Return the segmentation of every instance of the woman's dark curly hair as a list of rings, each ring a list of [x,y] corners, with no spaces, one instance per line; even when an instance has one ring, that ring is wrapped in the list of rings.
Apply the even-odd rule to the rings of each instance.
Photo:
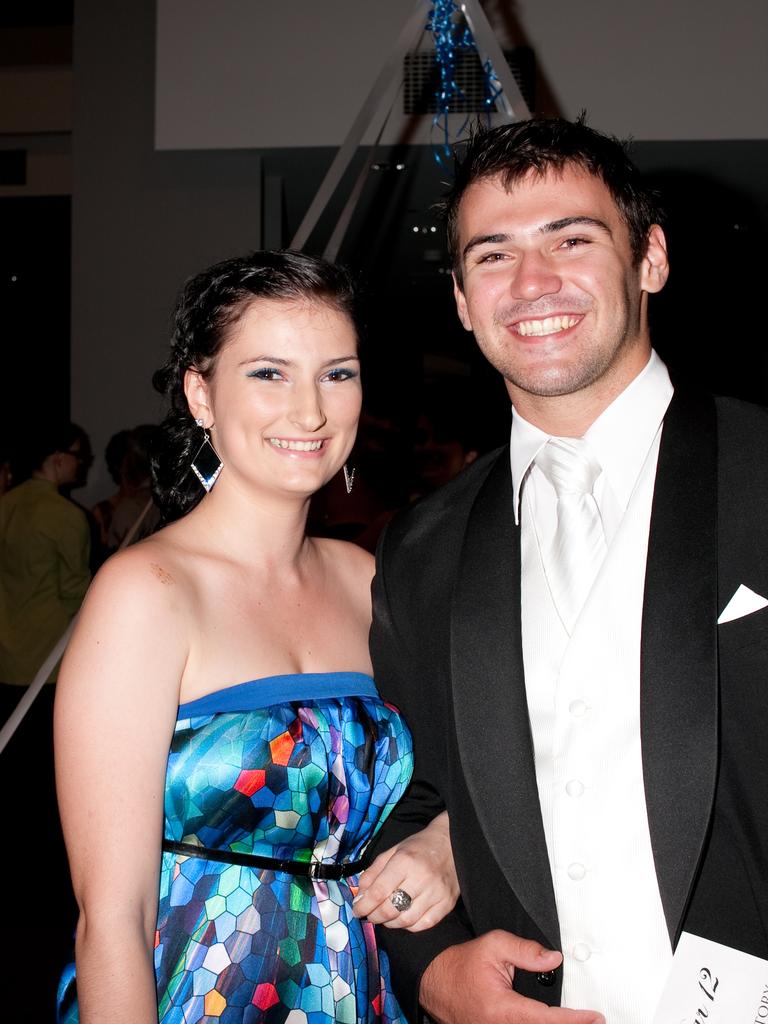
[[[152,459],[154,497],[166,522],[176,520],[194,507],[205,493],[189,465],[203,439],[203,435],[190,413],[184,391],[184,378],[187,370],[193,369],[209,380],[214,370],[217,355],[227,340],[230,328],[237,322],[253,302],[259,299],[306,300],[324,303],[348,316],[357,330],[358,326],[358,303],[351,277],[347,271],[322,259],[295,251],[258,251],[223,261],[201,272],[187,281],[177,302],[174,314],[174,331],[168,360],[153,376],[153,386],[168,399],[170,408],[162,424]]]

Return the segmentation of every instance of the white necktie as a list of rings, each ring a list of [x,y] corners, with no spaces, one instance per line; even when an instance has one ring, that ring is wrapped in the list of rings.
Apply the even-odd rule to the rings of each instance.
[[[595,482],[601,471],[599,463],[589,454],[585,442],[580,439],[551,438],[535,458],[536,465],[546,476],[557,493],[557,525],[551,549],[542,551],[546,575],[555,605],[567,631],[571,634],[606,553],[606,542],[600,513],[592,493]]]

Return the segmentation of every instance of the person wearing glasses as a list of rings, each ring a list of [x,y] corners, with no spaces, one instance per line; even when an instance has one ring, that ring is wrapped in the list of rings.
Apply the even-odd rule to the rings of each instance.
[[[81,486],[88,468],[91,450],[86,433],[78,425],[65,422],[44,428],[29,446],[30,478],[0,498],[0,682],[16,688],[30,684],[45,659],[79,608],[90,581],[89,558],[89,529],[85,513],[61,493],[72,486]],[[55,668],[48,682],[55,681],[57,672]]]

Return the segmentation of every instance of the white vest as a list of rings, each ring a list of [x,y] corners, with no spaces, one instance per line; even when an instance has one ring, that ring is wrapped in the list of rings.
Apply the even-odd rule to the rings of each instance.
[[[650,1024],[673,956],[652,857],[643,784],[640,736],[640,649],[642,608],[650,513],[659,443],[653,445],[633,495],[570,639],[565,631],[549,594],[525,486],[522,503],[522,631],[526,687],[535,749],[536,775],[560,925],[564,965],[563,1006],[601,1011],[609,1024]]]

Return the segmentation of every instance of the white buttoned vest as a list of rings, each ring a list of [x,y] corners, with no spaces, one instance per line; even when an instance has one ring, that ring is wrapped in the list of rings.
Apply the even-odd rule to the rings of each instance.
[[[642,775],[640,735],[640,650],[643,591],[652,495],[659,441],[654,445],[570,639],[556,611],[545,578],[532,515],[532,496],[523,488],[521,516],[522,544],[522,631],[526,688],[535,749],[537,782],[559,918],[564,959],[563,1006],[602,1011],[609,1024],[650,1024],[670,966],[672,953],[653,864]]]

